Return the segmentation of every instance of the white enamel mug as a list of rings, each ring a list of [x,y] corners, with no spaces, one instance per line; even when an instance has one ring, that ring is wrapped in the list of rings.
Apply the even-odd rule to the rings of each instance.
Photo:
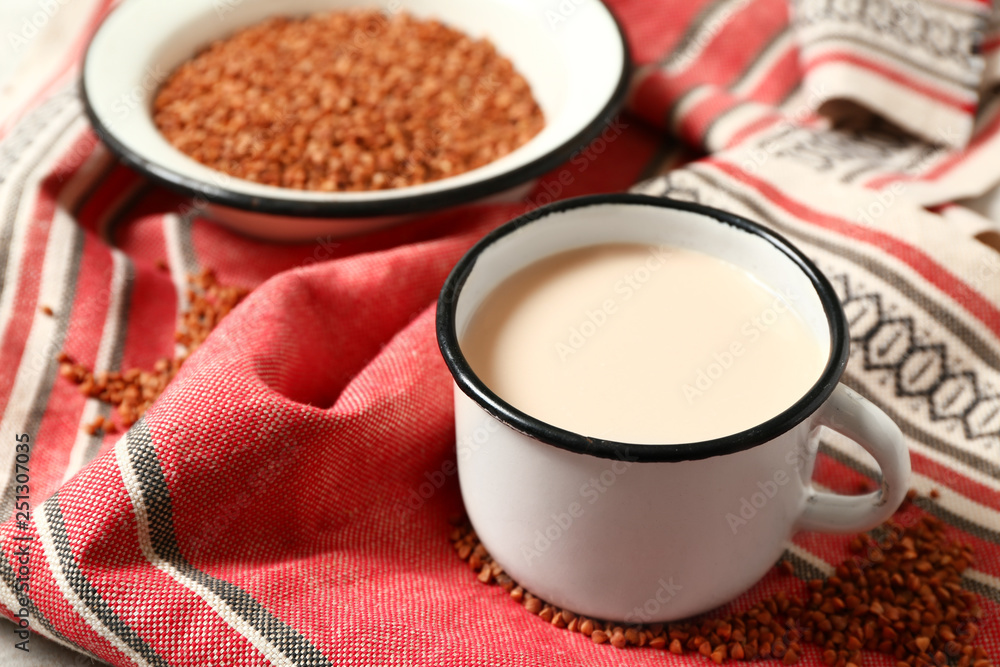
[[[465,507],[480,540],[511,577],[543,600],[590,617],[635,623],[669,621],[697,614],[721,605],[748,589],[774,565],[792,534],[803,529],[839,533],[868,530],[890,517],[906,496],[910,471],[909,456],[898,427],[878,408],[839,382],[850,348],[844,313],[830,284],[802,253],[774,232],[729,213],[694,204],[621,193],[560,201],[507,223],[484,238],[457,264],[441,292],[436,319],[439,346],[456,383],[455,412],[459,479]],[[610,441],[554,427],[518,410],[497,396],[472,372],[458,345],[470,319],[486,295],[513,273],[549,255],[576,248],[610,242],[662,244],[702,251],[742,267],[779,294],[797,294],[795,308],[829,355],[820,379],[797,402],[780,414],[748,430],[712,440],[679,444],[634,444]],[[879,491],[849,497],[814,490],[811,480],[820,426],[828,427],[859,443],[876,459],[883,477]],[[767,391],[767,377],[760,378],[760,391]]]

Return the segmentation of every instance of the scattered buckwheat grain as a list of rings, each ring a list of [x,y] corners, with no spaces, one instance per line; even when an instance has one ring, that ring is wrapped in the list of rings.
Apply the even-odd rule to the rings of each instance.
[[[852,556],[841,563],[831,577],[809,581],[803,598],[782,591],[742,612],[725,616],[664,624],[628,625],[571,615],[576,625],[566,628],[587,635],[596,644],[610,643],[618,648],[648,646],[676,654],[697,653],[718,664],[728,661],[775,659],[787,665],[797,664],[807,643],[821,648],[823,663],[829,667],[862,667],[865,651],[889,655],[898,667],[995,667],[984,647],[975,645],[982,611],[976,595],[962,587],[962,573],[974,562],[972,548],[948,539],[944,525],[932,515],[906,522],[894,518],[870,534],[857,535],[848,544]],[[474,569],[482,568],[533,615],[549,609],[552,617],[567,613],[536,598],[499,571],[468,523],[456,523],[450,537],[458,554],[477,553],[476,562],[464,557]],[[780,567],[788,575],[791,565],[785,560]],[[911,502],[916,493],[906,496]]]
[[[183,363],[207,337],[215,327],[249,292],[244,289],[220,284],[209,269],[188,277],[189,289],[187,294],[189,307],[180,317],[174,340],[183,347],[173,358],[162,358],[156,361],[152,370],[132,368],[122,372],[94,372],[82,364],[74,362],[66,352],[59,354],[60,374],[78,386],[80,392],[89,397],[98,399],[115,407],[122,427],[127,428],[140,418],[171,381]],[[106,434],[117,432],[118,428],[113,419],[99,416],[83,427],[88,434],[95,435],[100,431]]]

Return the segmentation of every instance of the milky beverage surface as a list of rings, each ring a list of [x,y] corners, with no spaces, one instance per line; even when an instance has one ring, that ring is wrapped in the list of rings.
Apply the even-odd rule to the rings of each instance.
[[[502,399],[539,420],[586,436],[642,444],[696,442],[740,432],[779,414],[801,398],[818,379],[826,362],[826,350],[794,309],[795,295],[779,295],[733,264],[700,252],[673,247],[636,244],[607,244],[567,251],[534,263],[501,283],[477,309],[461,339],[461,348],[475,373]]]

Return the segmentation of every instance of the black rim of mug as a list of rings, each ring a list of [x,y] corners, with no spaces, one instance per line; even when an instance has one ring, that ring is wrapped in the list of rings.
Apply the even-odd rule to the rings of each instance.
[[[608,459],[643,462],[672,462],[698,460],[744,451],[770,441],[792,429],[816,412],[834,390],[846,366],[849,354],[848,327],[844,313],[833,287],[814,264],[784,237],[756,223],[731,213],[694,203],[635,194],[604,194],[566,199],[544,206],[510,221],[494,230],[474,245],[458,262],[448,277],[439,296],[436,321],[438,344],[442,355],[458,387],[490,415],[511,428],[541,442],[572,452]],[[831,345],[828,360],[820,377],[804,395],[785,411],[754,427],[728,436],[697,442],[670,444],[635,444],[584,436],[546,423],[519,410],[496,395],[475,375],[461,351],[456,330],[456,312],[459,296],[480,255],[500,239],[525,226],[539,221],[552,214],[590,206],[610,204],[644,205],[692,212],[751,233],[765,239],[792,261],[809,279],[817,293],[828,321]]]

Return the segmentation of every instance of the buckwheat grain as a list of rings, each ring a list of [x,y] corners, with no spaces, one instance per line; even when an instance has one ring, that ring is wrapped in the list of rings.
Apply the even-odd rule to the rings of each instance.
[[[321,191],[380,190],[408,186],[453,176],[492,162],[527,142],[541,130],[545,120],[527,82],[487,39],[474,39],[435,20],[419,20],[403,12],[391,16],[375,11],[358,10],[316,14],[302,19],[272,18],[214,43],[173,72],[156,95],[153,111],[155,125],[171,144],[199,162],[232,176],[274,186]]]

